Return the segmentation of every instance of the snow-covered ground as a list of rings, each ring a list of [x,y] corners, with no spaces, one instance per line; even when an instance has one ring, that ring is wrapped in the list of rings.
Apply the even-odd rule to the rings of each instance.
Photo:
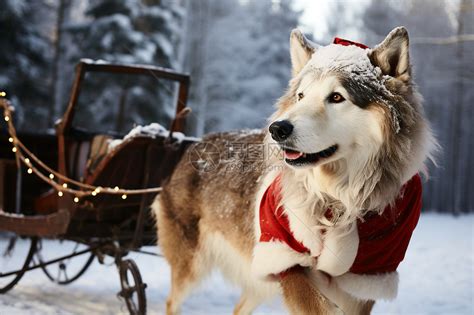
[[[401,281],[397,300],[389,303],[383,302],[376,304],[374,314],[473,314],[474,284],[474,215],[456,217],[430,214],[424,214],[421,219],[404,262],[399,269]],[[126,308],[116,296],[119,289],[118,275],[114,266],[105,266],[95,263],[86,274],[76,282],[67,286],[59,286],[48,281],[41,271],[33,271],[25,275],[20,284],[7,294],[0,297],[0,314],[82,314],[86,315],[101,314],[127,314]],[[203,284],[200,290],[194,293],[184,304],[183,314],[231,314],[234,303],[238,300],[240,290],[228,284],[216,273]],[[164,259],[138,254],[131,254],[141,269],[142,275],[147,283],[148,314],[163,314],[165,298],[169,289],[169,269]],[[256,314],[287,314],[280,300],[276,299],[258,309]]]

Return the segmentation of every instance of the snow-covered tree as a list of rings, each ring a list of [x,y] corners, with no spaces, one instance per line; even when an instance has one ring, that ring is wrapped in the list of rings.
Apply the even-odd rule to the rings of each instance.
[[[44,5],[43,1],[37,1],[34,5],[22,0],[0,0],[0,46],[2,50],[0,56],[0,90],[6,91],[8,98],[12,100],[17,109],[15,116],[18,128],[27,128],[31,130],[40,130],[46,128],[48,123],[47,118],[51,101],[49,81],[51,56],[49,52],[49,41],[41,32],[38,23],[38,8]]]
[[[474,69],[473,64],[465,59],[472,56],[474,42],[453,40],[445,42],[439,40],[474,33],[474,25],[472,1],[419,0],[415,1],[403,1],[401,6],[398,2],[372,0],[363,14],[364,28],[361,33],[366,34],[366,44],[373,45],[378,43],[389,30],[398,25],[406,25],[410,34],[410,55],[413,66],[413,74],[425,101],[425,109],[443,149],[438,158],[439,167],[432,167],[430,171],[432,180],[425,185],[424,205],[426,209],[458,213],[464,211],[474,210],[473,180],[474,172],[472,139],[474,135],[474,129],[470,127],[473,118],[472,101],[474,97],[472,86]]]
[[[81,58],[100,59],[110,62],[160,65],[159,66],[177,68],[177,47],[180,40],[181,24],[184,13],[181,1],[149,0],[102,0],[90,2],[86,10],[87,20],[83,23],[67,26],[75,44],[75,53],[70,58],[71,63],[75,63]],[[98,74],[92,74],[87,79],[80,101],[87,105],[82,112],[78,112],[78,123],[83,126],[100,125],[99,129],[125,131],[131,127],[133,123],[141,123],[155,121],[168,123],[174,111],[172,99],[174,91],[173,86],[167,81],[153,77],[141,78],[131,75],[114,76]]]
[[[266,117],[272,112],[274,101],[283,94],[290,77],[289,38],[290,31],[298,25],[299,13],[294,11],[290,2],[286,0],[278,1],[265,0],[253,1],[224,0],[218,1],[209,0],[191,4],[191,13],[195,28],[191,30],[190,39],[193,43],[192,47],[199,47],[197,54],[194,49],[187,55],[191,59],[189,67],[193,76],[192,98],[197,114],[193,118],[197,119],[197,133],[251,127],[263,127]]]

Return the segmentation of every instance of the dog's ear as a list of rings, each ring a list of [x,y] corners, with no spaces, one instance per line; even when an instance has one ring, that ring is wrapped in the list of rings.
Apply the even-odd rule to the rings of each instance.
[[[411,70],[409,58],[409,38],[408,33],[405,27],[397,27],[390,32],[385,39],[372,50],[369,56],[372,63],[380,68],[384,74],[391,76],[405,82],[409,82],[411,75]]]
[[[316,51],[317,45],[306,38],[303,34],[299,29],[295,29],[291,32],[290,39],[290,53],[292,65],[292,72],[294,76],[298,74],[309,60],[312,54]]]

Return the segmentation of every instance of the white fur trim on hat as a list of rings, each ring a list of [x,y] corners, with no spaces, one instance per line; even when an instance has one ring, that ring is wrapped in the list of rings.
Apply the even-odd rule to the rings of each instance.
[[[309,254],[297,252],[284,243],[277,241],[270,242],[258,242],[254,249],[251,268],[252,274],[260,278],[266,278],[272,275],[276,275],[294,266],[299,265],[306,267],[313,265],[314,259]]]

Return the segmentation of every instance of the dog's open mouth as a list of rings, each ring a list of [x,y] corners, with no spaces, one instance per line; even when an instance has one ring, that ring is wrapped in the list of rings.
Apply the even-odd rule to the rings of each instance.
[[[305,153],[285,148],[283,148],[285,160],[288,164],[296,166],[307,164],[313,164],[318,162],[323,159],[325,159],[331,156],[336,152],[338,147],[336,144],[326,149],[315,153]]]

